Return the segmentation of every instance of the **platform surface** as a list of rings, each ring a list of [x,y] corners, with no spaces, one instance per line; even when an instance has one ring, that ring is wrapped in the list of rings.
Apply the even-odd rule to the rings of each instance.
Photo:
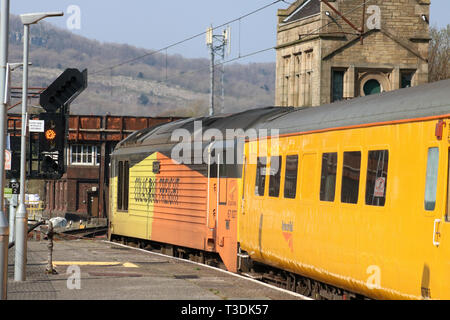
[[[187,261],[160,255],[146,251],[98,240],[71,240],[54,242],[53,261],[58,274],[50,275],[45,273],[48,252],[46,241],[28,241],[27,277],[25,282],[14,282],[14,247],[9,253],[7,300],[14,300],[290,300],[303,299],[300,296],[225,272]]]

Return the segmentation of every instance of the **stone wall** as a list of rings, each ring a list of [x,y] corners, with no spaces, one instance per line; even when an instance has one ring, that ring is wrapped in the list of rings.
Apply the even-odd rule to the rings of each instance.
[[[312,16],[289,23],[283,23],[284,19],[294,13],[306,1],[298,0],[286,10],[279,10],[278,14],[279,18],[277,44],[276,106],[315,106],[331,102],[333,94],[333,70],[343,72],[343,99],[348,99],[364,94],[364,86],[367,81],[376,80],[380,85],[382,91],[396,90],[409,81],[401,81],[409,78],[412,86],[428,82],[428,57],[429,25],[421,16],[429,17],[430,0],[368,0],[364,6],[364,0],[327,0],[331,5],[348,19],[349,24],[324,2],[320,2],[320,11]]]

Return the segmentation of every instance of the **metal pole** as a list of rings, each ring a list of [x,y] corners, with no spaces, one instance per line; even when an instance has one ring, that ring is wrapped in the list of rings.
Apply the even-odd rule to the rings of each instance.
[[[222,67],[221,82],[221,87],[222,93],[221,91],[222,97],[222,108],[221,112],[224,113],[225,113],[225,100],[224,83],[225,65],[226,64],[222,63]],[[223,58],[224,60],[224,57]]]
[[[9,230],[8,223],[3,213],[0,217],[0,241],[1,245],[0,252],[0,259],[2,272],[0,275],[0,284],[1,288],[0,295],[0,300],[7,300],[7,284],[8,280],[7,278],[8,258]]]
[[[212,42],[211,44],[211,56],[210,75],[210,91],[211,89],[210,98],[210,106],[209,115],[212,116],[214,115],[214,46]]]
[[[29,39],[29,30],[30,26],[28,24],[24,24],[24,28],[23,75],[22,113],[21,149],[20,183],[20,189],[19,204],[16,216],[16,238],[15,261],[15,268],[14,281],[26,281],[27,249],[27,233],[28,225],[27,227],[28,220],[25,202],[25,189],[26,167],[26,134],[27,118],[26,120],[28,89],[28,67],[29,51],[28,47]]]
[[[9,237],[9,243],[11,243],[15,241],[15,227],[14,229],[15,223],[15,216],[18,203],[18,196],[17,194],[13,194],[10,200],[9,217],[9,224],[10,228]],[[10,181],[15,182],[17,180],[13,179]]]
[[[49,219],[48,223],[48,227],[47,234],[48,242],[47,246],[48,250],[48,260],[47,265],[46,272],[50,274],[55,274],[55,270],[54,270],[52,261],[53,247],[53,234],[54,236],[53,229],[53,224]]]
[[[9,42],[9,16],[10,0],[2,0],[1,5],[1,14],[0,19],[1,26],[0,43],[1,47],[0,54],[0,300],[7,300],[7,279],[9,232],[9,226],[5,215],[4,208],[5,166],[5,161],[6,133],[7,129],[6,125],[7,121],[7,108],[5,102],[5,96],[6,72],[8,56]]]

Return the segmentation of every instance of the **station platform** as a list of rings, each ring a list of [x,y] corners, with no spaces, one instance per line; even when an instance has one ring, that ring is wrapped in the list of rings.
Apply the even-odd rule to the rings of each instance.
[[[237,275],[200,264],[106,241],[96,240],[59,240],[54,242],[53,263],[58,274],[50,275],[45,272],[48,252],[46,241],[28,241],[26,282],[14,282],[14,247],[9,252],[7,300],[176,300],[304,300],[303,296]]]

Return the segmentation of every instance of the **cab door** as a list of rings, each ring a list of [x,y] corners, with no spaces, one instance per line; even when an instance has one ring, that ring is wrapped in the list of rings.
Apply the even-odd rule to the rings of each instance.
[[[216,240],[217,244],[216,248],[222,259],[228,271],[237,272],[237,221],[238,203],[237,198],[239,194],[237,181],[238,175],[237,167],[231,159],[227,159],[226,155],[232,155],[235,151],[227,146],[224,153],[218,154],[217,175],[217,213],[216,217],[217,221],[217,236]]]

